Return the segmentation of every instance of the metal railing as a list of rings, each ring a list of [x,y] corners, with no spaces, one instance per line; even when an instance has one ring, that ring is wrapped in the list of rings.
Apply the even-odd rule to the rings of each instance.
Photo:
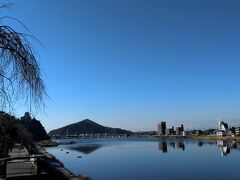
[[[9,157],[0,159],[0,178],[6,178],[24,176],[38,175],[41,173],[41,169],[40,162],[43,157],[46,157],[42,155],[31,155],[33,156],[17,157]]]

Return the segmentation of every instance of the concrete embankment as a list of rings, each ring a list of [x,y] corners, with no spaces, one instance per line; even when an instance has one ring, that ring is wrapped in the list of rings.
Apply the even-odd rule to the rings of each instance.
[[[41,162],[41,166],[44,167],[44,168],[50,176],[51,176],[58,179],[62,179],[75,180],[80,179],[80,178],[64,167],[63,164],[52,155],[49,153],[43,148],[37,145],[33,145],[36,146],[33,148],[36,154],[40,154],[45,156],[45,158],[43,158]]]

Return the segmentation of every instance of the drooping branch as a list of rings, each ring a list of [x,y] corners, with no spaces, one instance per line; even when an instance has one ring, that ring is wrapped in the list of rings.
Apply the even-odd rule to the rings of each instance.
[[[5,25],[0,25],[0,102],[0,106],[2,109],[8,106],[12,106],[13,99],[19,99],[19,98],[27,100],[30,104],[34,104],[36,108],[44,104],[44,98],[46,94],[45,86],[41,77],[41,73],[38,62],[35,57],[31,47],[29,43],[25,38],[25,34],[19,33],[14,30],[10,27]]]

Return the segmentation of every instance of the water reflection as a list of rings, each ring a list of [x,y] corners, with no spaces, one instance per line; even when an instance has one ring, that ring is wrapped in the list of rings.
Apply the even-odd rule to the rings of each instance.
[[[226,156],[226,155],[230,154],[230,149],[231,147],[235,149],[235,147],[237,147],[236,143],[232,144],[231,142],[223,141],[217,141],[217,144],[220,149],[222,156]]]
[[[74,146],[70,146],[69,149],[76,151],[77,151],[81,152],[85,154],[89,154],[97,150],[103,146],[99,144],[87,144],[89,145]]]
[[[178,149],[182,149],[184,151],[185,150],[185,146],[184,142],[178,141],[180,142],[176,142],[176,146]]]
[[[160,142],[158,143],[159,147],[159,150],[164,153],[167,153],[167,143],[165,142]]]
[[[197,143],[199,147],[203,147],[205,145],[216,145],[219,147],[221,155],[224,156],[228,156],[226,155],[230,154],[231,150],[236,150],[240,151],[240,142],[232,141],[226,141],[218,140],[216,141],[198,141]],[[168,147],[175,149],[180,149],[184,152],[186,145],[193,142],[181,141],[174,141],[170,142],[166,141],[161,141],[159,142],[158,143],[158,147],[159,151],[163,153],[167,153],[168,151]]]
[[[159,151],[162,153],[166,153],[171,152],[171,149],[179,150],[184,151],[188,148],[188,145],[192,145],[192,144],[196,145],[200,148],[201,148],[207,145],[213,145],[218,147],[220,152],[222,156],[226,156],[230,154],[232,150],[236,150],[240,151],[240,142],[234,141],[225,141],[221,140],[213,141],[192,141],[184,140],[186,141],[176,140],[173,141],[169,140],[165,140],[167,141],[162,140],[157,142]],[[83,144],[79,144],[68,146],[67,145],[67,149],[68,149],[80,152],[85,154],[89,154],[92,153],[105,146],[114,146],[119,143],[94,143],[92,144],[88,142],[89,143]]]
[[[168,147],[169,146],[175,149],[175,147],[178,149],[180,149],[184,151],[185,149],[185,145],[183,141],[172,142],[168,142],[162,141],[163,142],[158,142],[158,147],[161,152],[165,153],[169,152],[167,151]]]
[[[76,174],[87,174],[95,180],[102,180],[111,179],[115,180],[132,179],[136,179],[141,180],[150,179],[177,180],[175,179],[194,180],[210,180],[215,179],[219,180],[232,179],[239,179],[238,173],[240,158],[240,142],[232,141],[201,140],[181,139],[170,139],[146,138],[106,138],[104,139],[86,139],[88,140],[76,139],[79,143],[68,145],[62,145],[58,148],[56,147],[46,148],[48,152],[52,154],[63,163],[65,167],[69,169]],[[64,153],[68,150],[69,154]]]

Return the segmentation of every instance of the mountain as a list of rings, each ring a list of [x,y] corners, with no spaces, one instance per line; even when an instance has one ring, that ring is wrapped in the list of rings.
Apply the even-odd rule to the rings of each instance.
[[[62,136],[67,135],[71,135],[90,134],[128,134],[132,134],[132,132],[118,128],[114,128],[103,126],[95,122],[88,119],[84,119],[86,120],[80,121],[80,122],[68,125],[61,128],[50,131],[49,134],[51,136],[56,135],[60,135]]]

